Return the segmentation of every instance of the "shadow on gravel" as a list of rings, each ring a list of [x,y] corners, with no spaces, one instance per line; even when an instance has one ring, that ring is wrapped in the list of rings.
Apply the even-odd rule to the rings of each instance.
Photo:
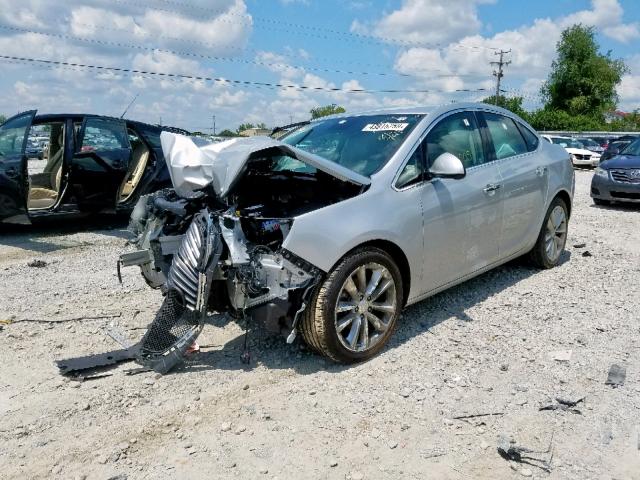
[[[613,203],[609,205],[597,205],[592,203],[589,207],[600,210],[617,211],[624,211],[636,213],[640,213],[640,203],[632,203],[626,202],[628,203]]]
[[[61,236],[84,232],[98,232],[104,235],[120,238],[129,238],[130,234],[124,230],[128,224],[129,216],[104,215],[91,217],[68,219],[60,219],[60,218],[41,220],[36,225],[20,225],[0,224],[0,245],[19,248],[45,254],[59,250],[76,247],[85,244],[71,241],[56,242],[56,238]]]
[[[421,334],[433,334],[436,342],[439,338],[430,329],[447,320],[456,320],[460,322],[489,321],[491,318],[473,318],[465,312],[477,304],[530,276],[540,273],[540,270],[525,265],[523,260],[517,259],[468,281],[406,308],[401,317],[397,328],[383,352],[389,351]],[[292,369],[301,374],[312,374],[318,371],[340,372],[353,366],[336,364],[308,350],[300,337],[293,346],[286,344],[284,337],[270,335],[258,328],[253,328],[248,335],[251,354],[251,363],[247,365],[241,362],[240,357],[244,350],[244,335],[238,336],[215,350],[204,350],[190,358],[188,362],[174,373],[189,373],[199,371],[216,369],[229,370],[250,370],[259,365],[272,369]],[[561,258],[560,264],[567,262],[572,254],[566,250]],[[208,324],[205,328],[217,328]]]

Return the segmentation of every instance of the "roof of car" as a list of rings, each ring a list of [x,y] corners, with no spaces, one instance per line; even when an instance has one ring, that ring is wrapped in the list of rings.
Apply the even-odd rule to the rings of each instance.
[[[317,120],[323,120],[329,118],[335,118],[355,116],[368,115],[402,114],[431,115],[438,116],[449,111],[471,109],[478,109],[518,117],[513,113],[498,106],[480,102],[465,102],[461,103],[454,103],[437,106],[402,106],[368,110],[359,112],[349,112],[333,115],[329,117],[322,117]]]

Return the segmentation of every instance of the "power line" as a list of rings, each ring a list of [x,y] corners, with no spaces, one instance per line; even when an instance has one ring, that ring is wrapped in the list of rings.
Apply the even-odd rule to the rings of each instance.
[[[509,51],[500,50],[494,53],[500,57],[499,61],[495,62],[490,62],[491,65],[498,65],[498,70],[493,72],[493,74],[497,79],[496,83],[495,104],[499,105],[500,87],[501,80],[504,75],[503,66],[507,66],[512,62],[503,60],[505,54],[511,53],[511,49],[507,50]]]
[[[168,53],[178,56],[213,60],[245,64],[251,64],[269,67],[274,67],[305,71],[314,71],[328,73],[338,73],[352,75],[381,76],[392,76],[411,77],[411,75],[397,72],[373,72],[332,69],[320,67],[291,65],[280,62],[271,62],[202,54],[198,53],[181,51],[149,46],[83,37],[59,33],[39,31],[6,25],[0,24],[0,29],[49,37],[65,40],[72,40],[106,46],[112,46],[120,48],[150,51]],[[448,74],[433,74],[432,77],[478,77],[478,75],[458,74],[446,73]]]
[[[213,77],[150,71],[120,67],[115,67],[69,62],[5,55],[0,55],[0,59],[18,61],[29,63],[86,69],[97,71],[107,71],[125,74],[154,76],[154,78],[204,81],[239,86],[273,87],[283,89],[305,90],[309,91],[355,93],[365,94],[434,93],[447,93],[481,91],[485,91],[485,88],[473,89],[435,90],[385,89],[374,90],[364,89],[348,89],[337,87],[318,87],[302,85],[288,84],[231,79],[219,77]]]
[[[251,20],[260,21],[284,27],[276,30],[288,33],[299,34],[332,41],[337,36],[341,36],[343,41],[353,41],[377,44],[389,44],[407,47],[443,48],[457,48],[495,51],[499,48],[480,45],[459,44],[451,46],[440,43],[430,43],[409,41],[396,38],[371,35],[330,29],[323,27],[318,27],[272,19],[262,19],[251,16]],[[168,0],[163,3],[181,5],[183,9],[211,13],[218,15],[238,16],[246,19],[250,16],[222,10],[215,10],[175,1]],[[148,10],[181,15],[184,11],[166,8],[151,7],[129,0],[111,0],[124,5]],[[274,28],[256,25],[252,22],[230,20],[213,16],[208,19],[223,23],[256,26],[263,28]],[[311,30],[311,32],[299,31],[292,31],[291,28],[297,28],[303,30]],[[326,35],[319,32],[326,32]]]

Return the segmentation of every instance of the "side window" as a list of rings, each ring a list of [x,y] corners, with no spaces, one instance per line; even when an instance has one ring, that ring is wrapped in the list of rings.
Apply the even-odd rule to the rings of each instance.
[[[422,145],[419,145],[418,147],[411,156],[400,174],[396,183],[396,188],[401,189],[420,182],[423,177],[423,154]]]
[[[429,133],[426,138],[427,148],[427,155],[428,165],[431,165],[437,157],[443,153],[450,153],[458,157],[462,162],[466,169],[484,163],[485,159],[482,148],[482,144],[474,113],[472,112],[460,112],[447,117],[438,123]]]
[[[507,117],[501,115],[490,113],[483,113],[488,127],[494,147],[497,159],[501,159],[525,153],[529,150],[514,121]]]
[[[534,151],[538,147],[539,141],[538,137],[528,128],[518,122],[517,125],[525,141],[529,152]]]
[[[92,117],[87,119],[81,149],[82,152],[89,151],[105,151],[126,149],[130,149],[128,134],[125,126],[123,122],[119,122],[112,120]]]

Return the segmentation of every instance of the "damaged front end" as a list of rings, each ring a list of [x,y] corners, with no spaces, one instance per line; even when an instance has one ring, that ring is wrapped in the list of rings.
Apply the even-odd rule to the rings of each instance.
[[[164,300],[148,330],[137,346],[135,359],[145,367],[164,374],[180,362],[201,331],[209,313],[223,314],[230,318],[260,321],[270,332],[286,334],[289,344],[295,339],[297,324],[313,288],[318,284],[324,272],[281,246],[290,232],[296,216],[357,195],[367,187],[368,179],[325,160],[271,139],[246,139],[198,148],[186,137],[163,133],[162,140],[175,188],[161,191],[141,198],[132,214],[130,228],[137,236],[135,244],[139,250],[121,255],[118,264],[118,275],[122,266],[138,265],[148,286],[162,290]]]

